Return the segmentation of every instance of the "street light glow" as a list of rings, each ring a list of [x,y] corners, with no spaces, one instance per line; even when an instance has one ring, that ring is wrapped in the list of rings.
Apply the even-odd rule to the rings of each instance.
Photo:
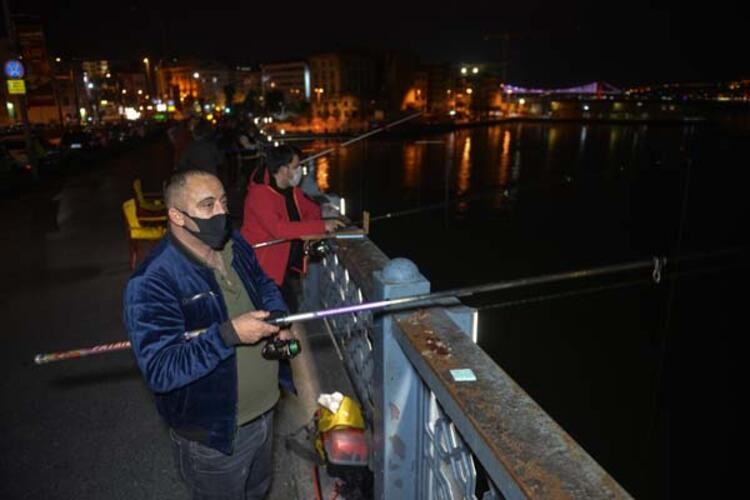
[[[468,70],[467,69],[466,67],[462,67],[461,70],[461,74],[466,75]]]
[[[473,74],[477,74],[479,70],[478,67],[473,67],[472,72]]]
[[[200,76],[198,72],[194,72],[193,74],[193,78],[196,79],[200,78]]]
[[[149,61],[148,57],[144,57],[143,61],[146,65],[147,63],[148,65]]]

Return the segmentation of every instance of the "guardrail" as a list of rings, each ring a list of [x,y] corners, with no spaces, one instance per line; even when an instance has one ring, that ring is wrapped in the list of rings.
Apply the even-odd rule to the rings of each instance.
[[[474,342],[477,313],[453,298],[426,309],[386,313],[363,312],[326,319],[339,348],[373,436],[371,467],[375,476],[375,499],[572,498],[630,498],[629,494],[548,415]],[[333,252],[325,257],[313,276],[317,276],[321,301],[326,308],[430,292],[430,282],[406,259],[389,260],[370,240],[366,239],[332,242]]]

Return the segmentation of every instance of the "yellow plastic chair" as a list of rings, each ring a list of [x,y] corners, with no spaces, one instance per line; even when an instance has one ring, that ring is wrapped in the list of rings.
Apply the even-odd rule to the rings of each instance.
[[[164,199],[157,193],[144,193],[142,187],[142,183],[140,178],[136,178],[133,182],[133,187],[138,207],[151,212],[161,212],[165,210]]]
[[[161,239],[166,232],[166,225],[161,225],[145,226],[141,224],[142,219],[138,218],[135,198],[127,199],[123,204],[123,211],[127,225],[127,234],[129,245],[130,268],[134,269],[137,261],[138,241],[155,241]],[[166,217],[151,217],[150,219],[160,219],[160,222],[166,222]]]

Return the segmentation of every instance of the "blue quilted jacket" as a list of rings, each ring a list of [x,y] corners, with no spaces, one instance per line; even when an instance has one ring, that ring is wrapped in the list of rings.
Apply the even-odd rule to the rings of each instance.
[[[220,335],[220,326],[229,319],[225,303],[213,271],[196,260],[171,236],[167,235],[137,269],[128,282],[124,299],[124,322],[139,366],[148,385],[155,394],[157,408],[170,427],[183,436],[200,442],[226,454],[231,454],[236,427],[237,375],[234,347],[228,347]],[[234,257],[232,266],[240,277],[251,300],[257,309],[287,312],[287,308],[275,283],[265,275],[258,264],[253,250],[237,231],[232,233]],[[280,369],[280,384],[287,390],[294,391],[290,371]],[[205,333],[187,340],[184,333],[204,329]]]

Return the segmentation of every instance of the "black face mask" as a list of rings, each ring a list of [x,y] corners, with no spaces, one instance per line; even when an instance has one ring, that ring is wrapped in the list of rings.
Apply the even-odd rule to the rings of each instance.
[[[229,235],[229,229],[227,223],[227,218],[226,214],[218,214],[207,219],[198,218],[191,216],[184,211],[180,210],[184,215],[192,220],[197,226],[199,231],[194,231],[186,227],[185,229],[210,247],[216,250],[222,249],[225,245]]]

